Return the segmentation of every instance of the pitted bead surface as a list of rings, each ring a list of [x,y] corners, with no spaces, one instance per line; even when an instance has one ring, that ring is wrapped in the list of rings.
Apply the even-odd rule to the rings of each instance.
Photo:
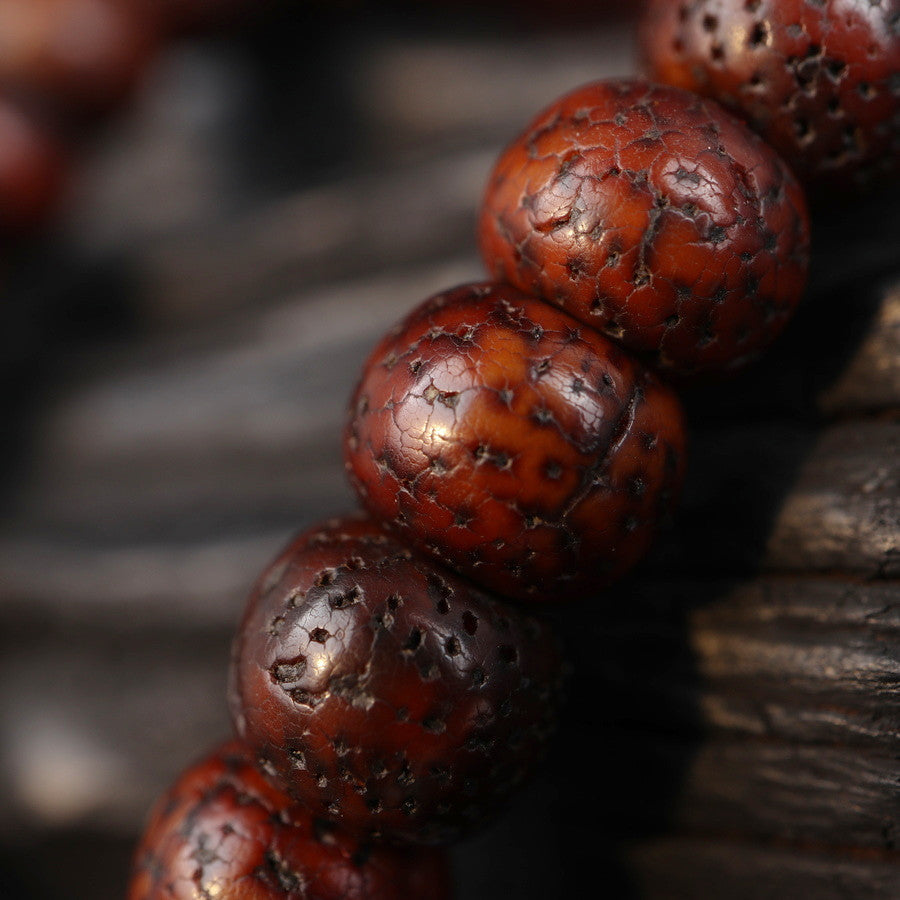
[[[232,742],[217,749],[211,756],[188,769],[156,806],[135,857],[128,900],[364,900],[450,900],[448,863],[442,852],[428,849],[409,851],[363,845],[313,817],[312,813],[267,782],[244,746]]]
[[[346,519],[329,522],[300,536],[269,568],[254,591],[234,646],[229,702],[238,733],[255,749],[273,779],[316,812],[358,836],[419,843],[436,843],[454,839],[490,818],[541,757],[556,720],[561,691],[562,661],[553,634],[535,619],[484,594],[449,571],[416,554],[369,520]]]
[[[479,231],[482,254],[491,275],[556,304],[581,321],[608,334],[661,369],[688,376],[738,368],[756,356],[783,329],[803,293],[808,261],[808,221],[803,193],[784,162],[751,131],[716,104],[678,89],[631,81],[591,83],[554,103],[502,154],[490,178],[481,211]]]
[[[585,597],[628,570],[645,552],[660,520],[671,510],[683,476],[685,440],[682,412],[675,394],[621,348],[562,312],[507,285],[467,285],[432,298],[412,312],[371,354],[353,400],[345,441],[348,473],[364,505],[398,534],[489,589],[508,596],[540,602]]]
[[[777,149],[805,183],[845,185],[875,183],[897,173],[900,156],[900,4],[895,0],[652,0],[647,4],[641,28],[640,46],[651,78],[715,98],[745,119]]]

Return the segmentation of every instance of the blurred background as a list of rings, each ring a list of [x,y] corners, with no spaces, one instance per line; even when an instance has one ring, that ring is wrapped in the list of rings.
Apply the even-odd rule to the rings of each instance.
[[[631,3],[371,3],[259,3],[249,15],[195,19],[153,51],[116,115],[82,128],[78,157],[54,224],[27,241],[10,241],[3,261],[0,518],[0,897],[123,897],[131,851],[151,802],[182,768],[229,732],[224,696],[228,646],[250,584],[293,532],[354,505],[343,478],[339,447],[344,407],[365,354],[388,325],[427,295],[482,276],[473,229],[482,185],[497,153],[550,99],[590,79],[635,73]],[[594,896],[887,897],[900,894],[894,846],[900,675],[896,580],[900,574],[898,451],[900,268],[896,195],[882,195],[819,217],[812,284],[804,310],[774,353],[745,377],[687,395],[694,432],[693,469],[680,519],[643,570],[603,601],[555,612],[577,668],[563,734],[543,773],[498,823],[454,852],[459,900],[567,897],[585,877]]]

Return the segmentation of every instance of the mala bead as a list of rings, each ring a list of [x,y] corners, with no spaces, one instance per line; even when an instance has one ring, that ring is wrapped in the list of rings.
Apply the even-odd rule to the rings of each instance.
[[[591,83],[555,102],[502,154],[489,181],[480,218],[480,245],[488,270],[495,277],[557,304],[585,324],[599,329],[664,370],[684,376],[738,368],[757,355],[782,330],[802,295],[807,271],[809,226],[803,193],[782,160],[751,131],[716,104],[675,88],[629,81]]]
[[[142,74],[158,39],[155,17],[139,14],[135,3],[118,0],[0,0],[0,81],[27,92],[41,93],[53,98],[63,108],[93,113],[105,111],[117,105],[127,97]]]
[[[229,701],[238,734],[255,750],[270,777],[311,808],[355,835],[415,843],[434,843],[452,840],[482,823],[526,776],[542,753],[556,720],[561,678],[561,658],[553,634],[537,621],[485,595],[450,572],[411,552],[369,520],[335,520],[301,535],[277,559],[257,584],[234,646]]]
[[[210,757],[187,770],[158,803],[136,853],[128,900],[250,900],[451,900],[448,862],[441,852],[428,849],[404,850],[365,847],[323,823],[272,785],[255,769],[251,754],[238,743],[220,746]]]
[[[622,349],[561,311],[510,286],[485,284],[464,286],[432,298],[416,309],[380,343],[366,364],[352,403],[344,444],[349,476],[365,507],[412,545],[423,549],[492,591],[525,600],[582,599],[628,570],[647,550],[656,526],[672,507],[683,477],[685,430],[681,407],[674,393]]]
[[[756,0],[650,0],[641,24],[640,45],[651,78],[708,95],[733,109],[777,149],[804,183],[862,183],[876,181],[896,171],[900,154],[900,37],[897,27],[900,8],[895,0]]]
[[[59,201],[67,175],[67,162],[63,148],[56,137],[34,116],[10,98],[0,94],[0,232],[14,234],[32,230],[43,224],[51,215]]]

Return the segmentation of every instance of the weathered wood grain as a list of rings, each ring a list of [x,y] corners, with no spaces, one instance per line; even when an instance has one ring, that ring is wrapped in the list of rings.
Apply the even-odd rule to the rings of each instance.
[[[592,778],[589,788],[602,802],[607,827],[640,833],[686,831],[699,835],[738,834],[748,841],[778,839],[841,847],[896,849],[900,784],[897,750],[900,727],[900,584],[807,576],[725,581],[634,580],[610,598],[602,616],[581,615],[582,627],[568,631],[568,647],[574,666],[569,713],[563,724],[562,753],[554,771],[571,808],[583,802],[582,772],[614,772],[615,779]]]
[[[855,412],[894,408],[900,406],[900,283],[894,282],[883,289],[883,299],[875,309],[843,370],[819,395],[819,405],[826,414],[843,415]]]
[[[678,528],[660,538],[650,565],[659,569],[714,573],[751,573],[760,567],[773,571],[847,571],[870,577],[896,577],[900,569],[900,423],[890,419],[838,423],[819,430],[802,424],[779,421],[735,423],[695,430],[693,435],[687,485],[677,517]]]
[[[875,855],[847,855],[718,839],[672,837],[630,845],[625,852],[626,867],[631,877],[635,896],[655,900],[696,900],[700,898],[728,898],[732,900],[771,900],[775,898],[798,898],[824,900],[891,900],[900,894],[900,862],[895,854]]]
[[[638,578],[610,597],[605,616],[585,616],[585,625],[567,638],[576,669],[573,703],[578,706],[595,684],[603,684],[608,694],[604,722],[707,739],[774,739],[788,742],[890,750],[900,743],[900,583],[797,576],[740,581],[674,580],[654,582]]]
[[[359,174],[269,204],[226,222],[184,229],[148,243],[138,262],[148,307],[161,324],[194,320],[271,301],[301,285],[323,285],[335,280],[445,260],[452,255],[474,252],[475,216],[480,193],[495,156],[495,150],[482,148],[412,164],[406,167],[384,166],[379,171]],[[474,278],[485,277],[475,268]]]
[[[621,827],[651,831],[662,825],[667,829],[706,835],[738,835],[748,840],[780,840],[819,844],[833,848],[896,849],[900,830],[897,812],[900,793],[896,748],[886,748],[878,752],[836,746],[749,739],[733,740],[706,740],[691,746],[660,734],[642,733],[627,737],[612,736],[601,757],[633,787],[610,801]],[[671,795],[664,805],[647,791],[650,785],[658,789],[666,772],[671,776]]]
[[[900,572],[900,421],[846,423],[823,431],[808,457],[800,467],[795,488],[784,500],[767,543],[765,565],[770,569],[849,570],[876,577],[896,577]]]

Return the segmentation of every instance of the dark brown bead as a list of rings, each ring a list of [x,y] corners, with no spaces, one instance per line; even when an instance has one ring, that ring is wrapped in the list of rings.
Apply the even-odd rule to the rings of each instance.
[[[270,776],[314,810],[354,834],[409,842],[433,843],[451,840],[483,823],[535,765],[556,720],[562,667],[557,644],[548,628],[513,608],[487,597],[452,573],[415,554],[369,520],[347,519],[329,522],[300,536],[281,554],[257,584],[235,643],[229,703],[238,733],[265,760]]]
[[[441,852],[429,849],[403,850],[363,846],[324,823],[267,782],[254,765],[246,749],[236,743],[224,745],[204,761],[188,769],[157,804],[135,856],[134,871],[128,895],[129,900],[334,900],[450,900],[448,860]]]
[[[590,84],[551,104],[502,155],[489,181],[480,220],[480,248],[491,275],[557,304],[572,315],[648,358],[659,368],[684,375],[738,368],[757,355],[783,328],[803,293],[808,261],[808,221],[803,194],[787,167],[754,133],[714,103],[677,89],[624,80]]]
[[[900,4],[893,0],[650,0],[642,22],[640,43],[650,77],[715,98],[740,114],[776,148],[804,182],[845,184],[877,181],[897,172],[900,152]]]
[[[43,94],[67,109],[93,113],[114,107],[128,96],[143,72],[158,39],[155,17],[141,14],[130,0],[0,0],[0,82],[28,92]]]
[[[423,304],[382,341],[368,361],[352,403],[344,445],[349,476],[365,506],[412,545],[424,549],[482,585],[505,595],[539,602],[583,598],[629,569],[645,552],[660,519],[671,509],[683,477],[685,436],[681,407],[673,392],[619,347],[559,310],[506,285],[469,285],[441,294]]]
[[[65,182],[68,168],[65,153],[57,137],[26,109],[0,93],[0,233],[14,234],[33,229],[43,224],[51,215],[59,201]]]

